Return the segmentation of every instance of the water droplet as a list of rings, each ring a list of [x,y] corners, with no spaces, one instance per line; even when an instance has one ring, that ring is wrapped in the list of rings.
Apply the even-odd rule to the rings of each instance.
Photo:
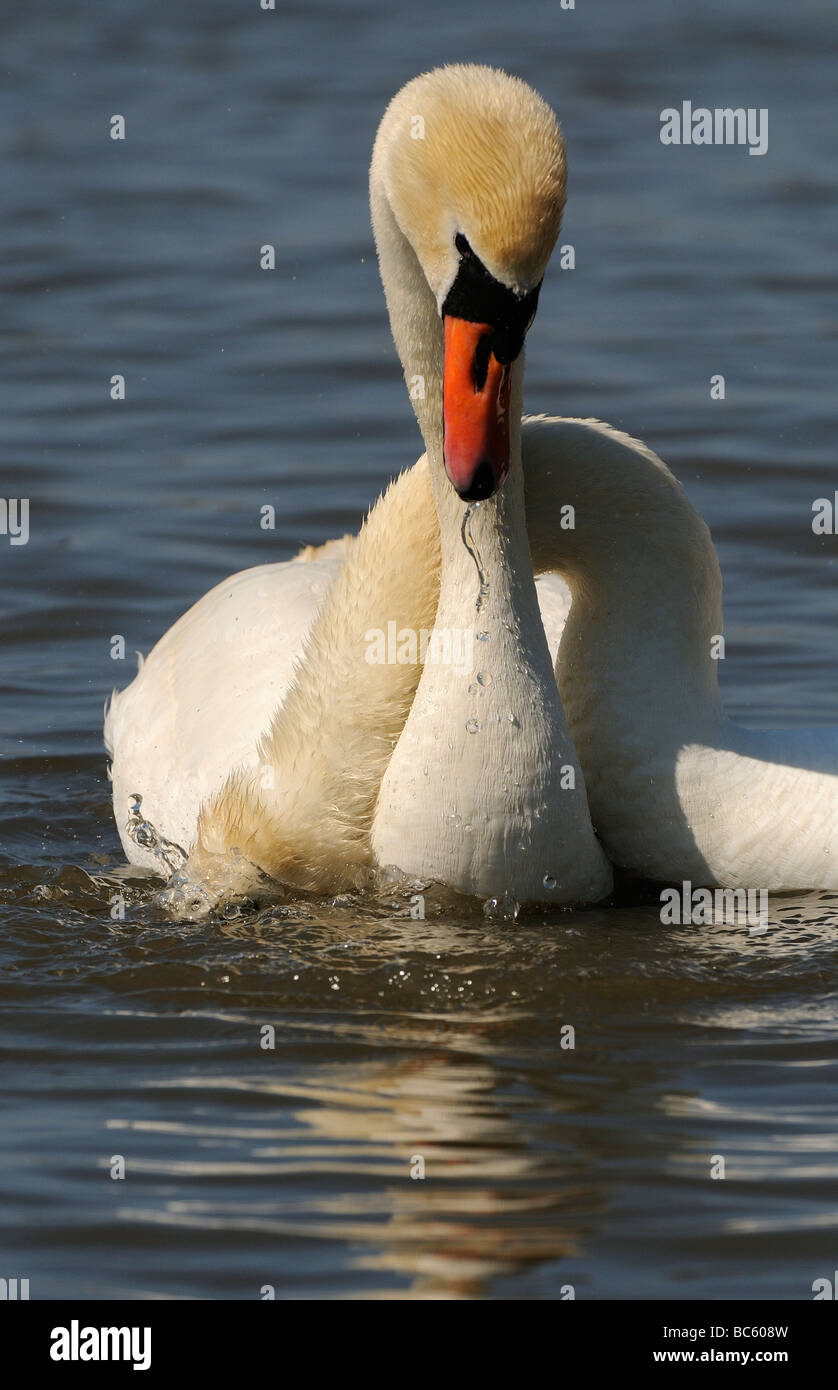
[[[490,921],[512,922],[516,920],[521,906],[507,889],[501,896],[489,898],[484,904],[483,909],[484,917]]]
[[[507,715],[508,722],[515,727],[520,727],[520,724],[517,718],[514,714],[510,712]]]
[[[473,517],[481,504],[478,502],[467,506],[463,519],[461,530],[461,538],[466,549],[473,560],[477,570],[479,586],[476,608],[476,612],[480,613],[484,601],[490,590],[490,584],[478,549],[473,537],[471,526]]]
[[[490,641],[490,634],[484,630],[477,633],[476,637],[478,641]]]
[[[557,885],[557,879],[549,873],[544,875],[543,884],[548,891],[554,891]]]
[[[471,735],[480,732],[481,726],[477,718],[473,717],[466,722],[466,729]]]
[[[485,687],[489,686],[492,682],[492,675],[488,672],[481,671],[477,673],[476,681],[479,685]]]

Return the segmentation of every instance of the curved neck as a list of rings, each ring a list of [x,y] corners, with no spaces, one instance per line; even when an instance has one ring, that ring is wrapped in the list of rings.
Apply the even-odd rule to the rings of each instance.
[[[373,223],[391,325],[413,407],[425,440],[440,537],[440,592],[435,627],[439,648],[469,652],[468,666],[443,660],[425,664],[410,712],[382,782],[372,834],[374,857],[379,864],[481,896],[506,893],[525,901],[587,901],[608,892],[611,873],[592,832],[582,776],[560,701],[539,610],[526,529],[521,458],[522,353],[512,367],[510,400],[510,471],[504,484],[489,500],[467,508],[446,478],[443,456],[443,329],[437,305],[413,251],[396,223],[382,187],[374,175],[371,186]]]
[[[661,718],[674,734],[677,726],[686,739],[702,735],[722,717],[718,683],[719,660],[724,659],[721,574],[709,530],[670,471],[646,446],[596,421],[536,418],[525,422],[523,453],[530,542],[536,572],[557,571],[567,580],[574,600],[563,637],[558,679],[575,737],[578,720],[609,726],[637,712],[636,739],[660,740]]]
[[[478,583],[475,559],[463,543],[462,530],[467,508],[446,478],[443,455],[443,327],[437,304],[413,249],[396,222],[381,180],[374,172],[371,182],[372,219],[381,276],[394,340],[401,362],[409,395],[425,444],[440,534],[442,593],[451,592],[459,581],[468,589]],[[523,351],[512,367],[510,399],[510,472],[503,487],[475,510],[473,528],[479,535],[479,552],[483,567],[501,586],[510,578],[515,581],[516,597],[522,602],[530,596],[529,608],[540,629],[526,526],[521,461],[521,424],[524,360]]]
[[[435,299],[413,249],[396,222],[380,174],[373,168],[370,185],[370,199],[372,222],[380,272],[394,341],[404,372],[409,396],[427,447],[433,473],[438,462],[441,466],[443,377],[442,326]]]

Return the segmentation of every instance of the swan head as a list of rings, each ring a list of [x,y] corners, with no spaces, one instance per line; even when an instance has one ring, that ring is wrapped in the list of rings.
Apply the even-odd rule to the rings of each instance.
[[[411,80],[393,99],[378,130],[371,169],[374,209],[376,187],[381,187],[399,231],[412,250],[435,303],[443,339],[443,457],[448,478],[463,500],[488,498],[503,482],[510,466],[509,418],[510,374],[536,310],[539,288],[560,229],[566,191],[564,140],[553,112],[528,84],[501,71],[475,64],[442,67]]]

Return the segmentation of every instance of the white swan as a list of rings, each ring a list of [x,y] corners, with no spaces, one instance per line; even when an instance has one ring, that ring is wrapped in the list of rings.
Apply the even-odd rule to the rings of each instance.
[[[723,634],[722,579],[709,530],[665,464],[641,443],[597,421],[539,417],[523,420],[522,439],[528,534],[535,571],[556,571],[566,580],[572,600],[566,624],[559,613],[550,627],[563,626],[555,675],[585,776],[592,819],[612,863],[652,880],[780,891],[838,888],[838,730],[832,728],[768,731],[743,729],[725,717],[718,687],[718,638]],[[561,525],[562,508],[572,508],[573,527]]]
[[[330,558],[245,572],[208,594],[158,643],[130,689],[113,699],[106,723],[117,819],[129,859],[161,867],[152,852],[124,829],[128,802],[136,792],[158,834],[190,848],[187,876],[212,897],[259,890],[259,875],[307,889],[326,890],[357,881],[373,863],[432,878],[464,892],[550,902],[597,900],[609,892],[611,872],[591,827],[582,776],[559,698],[534,583],[524,519],[520,435],[524,337],[560,224],[565,192],[564,148],[553,114],[526,84],[484,67],[450,67],[413,80],[391,103],[379,129],[371,170],[372,217],[391,323],[428,453],[378,504],[321,597]],[[449,663],[380,665],[368,662],[369,632],[391,625],[472,635],[478,655],[471,680]],[[560,586],[546,582],[543,606],[562,609]],[[462,497],[482,501],[469,513]]]
[[[596,422],[545,419],[524,424],[522,448],[529,539],[535,570],[557,570],[569,583],[573,601],[556,672],[564,708],[584,770],[593,822],[612,862],[651,879],[783,891],[838,888],[838,731],[834,729],[757,731],[735,726],[723,713],[718,687],[717,639],[722,633],[721,578],[709,531],[663,463],[647,447]],[[422,224],[421,204],[434,207],[438,131],[409,157],[394,113],[423,109],[415,83],[394,100],[377,138],[371,180],[374,221],[393,328],[409,381],[415,372],[431,382],[427,402],[415,405],[429,448],[436,505],[442,523],[443,582],[447,563],[467,583],[467,565],[461,550],[448,544],[456,501],[441,485],[433,430],[440,406],[438,333],[424,286],[450,283],[449,240],[440,232],[437,247],[415,247],[415,227]],[[424,754],[436,737],[436,708],[456,708],[457,695],[445,673],[426,671],[403,733],[383,780],[373,832],[373,848],[380,863],[393,858],[407,868],[462,878],[470,845],[441,831],[432,808],[457,802],[451,786],[469,764],[458,743],[452,768],[442,765],[424,784]],[[464,118],[462,146],[446,149],[445,201],[452,206],[474,167],[502,205],[486,166],[474,161],[470,122]],[[499,546],[492,534],[486,570],[512,577],[524,572],[520,551]],[[516,282],[487,234],[471,245],[498,280]],[[453,621],[457,610],[454,585],[442,586],[439,622]],[[520,357],[513,367],[512,426],[519,420]],[[490,108],[483,140],[495,159],[498,142]],[[536,123],[527,130],[527,150],[538,150],[542,142]],[[561,525],[562,507],[575,507],[574,528]],[[521,515],[517,506],[500,528],[512,533]],[[498,496],[498,513],[515,486],[514,475]],[[516,283],[525,292],[536,280],[538,269]],[[507,226],[520,225],[506,207]]]

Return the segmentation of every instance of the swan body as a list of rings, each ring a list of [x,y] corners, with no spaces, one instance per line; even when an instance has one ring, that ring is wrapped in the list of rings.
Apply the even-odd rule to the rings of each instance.
[[[129,861],[161,873],[161,858],[128,834],[128,811],[136,792],[142,794],[142,813],[162,838],[187,849],[195,841],[201,807],[216,798],[232,772],[259,769],[263,781],[268,767],[260,760],[259,741],[283,706],[314,623],[348,550],[344,540],[305,550],[292,561],[260,566],[233,575],[208,592],[164,635],[141,664],[137,677],[125,690],[112,694],[105,717],[105,745],[114,762],[111,773],[114,811],[123,847]],[[571,598],[566,583],[556,574],[546,573],[535,584],[552,663],[556,661]]]
[[[189,877],[196,890],[217,899],[261,890],[264,875],[305,890],[328,891],[351,884],[369,863],[368,826],[383,769],[405,719],[418,677],[413,665],[371,665],[365,658],[368,632],[413,618],[432,629],[438,593],[438,537],[434,508],[429,504],[427,468],[419,462],[380,498],[356,539],[323,555],[242,572],[206,595],[158,642],[129,689],[113,698],[106,721],[106,742],[111,753],[115,812],[129,859],[161,871],[160,859],[129,835],[126,819],[132,794],[142,794],[142,812],[158,834],[189,851]],[[223,857],[235,857],[237,867],[225,878]],[[393,546],[392,527],[401,535],[401,548]],[[273,684],[268,692],[261,688],[271,671]]]

